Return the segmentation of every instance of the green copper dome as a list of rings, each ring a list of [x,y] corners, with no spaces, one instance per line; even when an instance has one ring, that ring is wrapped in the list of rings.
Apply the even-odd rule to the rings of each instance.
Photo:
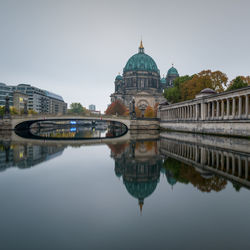
[[[130,71],[146,71],[159,73],[159,70],[154,60],[148,55],[144,53],[144,48],[141,41],[141,44],[139,48],[139,52],[131,57],[128,61],[123,71],[125,72]]]
[[[177,69],[172,66],[168,71],[167,75],[169,76],[170,75],[179,76]]]
[[[149,196],[153,193],[156,188],[157,184],[157,180],[153,181],[145,182],[132,182],[124,181],[125,186],[130,195],[138,199],[143,199]]]
[[[122,80],[124,78],[119,74],[118,74],[115,79],[116,80]]]
[[[162,77],[160,81],[162,84],[166,84],[166,78],[164,77],[163,78]]]

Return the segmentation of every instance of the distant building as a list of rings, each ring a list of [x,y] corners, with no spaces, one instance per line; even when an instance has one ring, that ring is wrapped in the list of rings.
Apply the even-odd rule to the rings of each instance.
[[[92,104],[90,105],[89,106],[89,110],[91,111],[95,111],[96,110],[96,106]]]
[[[4,106],[5,104],[5,100],[6,96],[9,96],[10,100],[9,99],[10,106],[13,106],[13,92],[11,87],[6,85],[7,84],[1,83],[0,84],[0,106]]]
[[[0,106],[5,106],[5,97],[8,95],[10,99],[10,106],[15,106],[19,111],[24,105],[23,99],[27,98],[27,106],[28,110],[33,110],[38,113],[51,114],[65,114],[67,110],[67,103],[65,103],[62,97],[58,95],[48,91],[26,84],[20,84],[16,86],[8,86],[4,83],[0,83]],[[15,98],[15,103],[13,102]]]
[[[25,106],[25,103],[28,103],[28,95],[18,91],[14,91],[13,94],[13,105],[16,109],[19,112],[23,111]]]
[[[20,84],[16,86],[12,86],[13,91],[18,91],[24,93],[28,95],[28,105],[27,105],[29,110],[34,110],[35,112],[47,114],[65,114],[67,110],[67,105],[64,101],[62,97],[58,95],[53,93],[33,86],[26,84]]]

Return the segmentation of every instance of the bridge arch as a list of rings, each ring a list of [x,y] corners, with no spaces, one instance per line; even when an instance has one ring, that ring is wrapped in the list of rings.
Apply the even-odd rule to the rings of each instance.
[[[41,122],[45,122],[68,121],[72,120],[79,121],[96,121],[113,122],[117,122],[125,126],[125,132],[123,133],[119,136],[118,137],[122,136],[127,133],[127,132],[129,128],[129,120],[124,120],[124,121],[119,119],[105,118],[104,119],[97,117],[84,117],[86,118],[80,117],[46,117],[46,119],[37,118],[33,118],[15,119],[12,120],[12,127],[16,134],[22,137],[29,138],[40,139],[44,139],[44,137],[36,135],[33,135],[30,131],[31,125],[35,123]]]

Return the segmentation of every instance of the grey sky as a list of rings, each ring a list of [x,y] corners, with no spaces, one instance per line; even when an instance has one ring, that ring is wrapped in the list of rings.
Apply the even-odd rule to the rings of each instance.
[[[250,75],[250,13],[250,0],[244,0],[182,0],[156,0],[146,1],[92,0],[88,1],[68,0],[0,0],[0,57],[0,82],[11,84],[28,83],[62,95],[66,102],[80,102],[85,106],[96,104],[98,109],[105,110],[110,100],[109,96],[114,90],[114,79],[118,72],[122,72],[123,68],[130,56],[137,52],[141,36],[142,36],[146,53],[153,57],[162,75],[166,73],[173,62],[181,75],[197,73],[203,69],[221,70],[231,79],[238,75]]]

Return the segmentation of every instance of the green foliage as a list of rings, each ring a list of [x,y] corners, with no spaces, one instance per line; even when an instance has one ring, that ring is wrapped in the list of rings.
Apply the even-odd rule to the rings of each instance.
[[[164,166],[166,169],[167,170],[171,172],[173,176],[177,181],[181,183],[188,184],[189,182],[189,180],[181,175],[181,169],[182,167],[181,162],[178,161],[172,158],[167,158],[164,162]]]
[[[79,114],[83,115],[86,114],[86,109],[80,104],[82,103],[71,103],[70,105],[70,109],[68,109],[68,113],[73,114]]]
[[[32,109],[30,109],[28,110],[28,114],[34,115],[32,114],[39,114],[37,112]]]
[[[242,186],[238,183],[234,182],[232,183],[234,188],[237,192],[239,192]]]
[[[0,116],[3,116],[4,114],[4,106],[0,106]]]
[[[245,87],[249,86],[248,85],[248,83],[242,79],[243,78],[239,76],[234,79],[232,81],[229,86],[228,85],[227,91],[233,90]]]
[[[18,115],[19,113],[15,107],[10,107],[10,111],[11,115]]]
[[[184,76],[178,77],[174,80],[172,88],[165,89],[164,92],[164,96],[169,102],[174,103],[181,101],[181,85],[185,82],[191,80],[193,76],[186,75]]]

